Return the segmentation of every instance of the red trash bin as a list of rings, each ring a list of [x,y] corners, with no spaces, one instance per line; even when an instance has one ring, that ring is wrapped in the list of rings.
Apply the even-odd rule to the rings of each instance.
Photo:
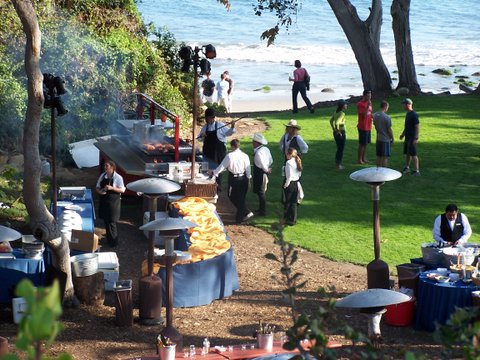
[[[413,296],[409,301],[398,304],[390,305],[386,306],[387,312],[385,313],[384,320],[386,324],[393,326],[397,326],[401,327],[408,326],[412,324],[414,318],[415,304],[416,300]]]

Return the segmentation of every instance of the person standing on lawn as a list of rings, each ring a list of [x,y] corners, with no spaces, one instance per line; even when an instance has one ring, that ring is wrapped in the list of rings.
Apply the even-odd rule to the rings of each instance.
[[[371,90],[364,90],[362,99],[357,103],[358,119],[357,130],[358,128],[359,142],[357,162],[360,164],[366,164],[369,162],[366,158],[366,150],[367,146],[371,141],[372,115],[372,101],[371,103],[372,94]]]
[[[288,149],[291,147],[296,149],[297,153],[300,157],[308,152],[308,146],[301,136],[299,135],[299,131],[301,128],[297,123],[296,119],[292,119],[284,126],[286,127],[285,132],[281,139],[280,138],[279,145],[281,150],[286,157]]]
[[[419,164],[419,160],[417,154],[417,144],[419,137],[419,118],[417,114],[413,109],[413,102],[410,98],[406,98],[401,102],[406,112],[404,130],[400,136],[400,140],[405,139],[404,142],[405,166],[403,170],[403,174],[410,174],[410,165],[412,161],[415,169],[411,174],[413,176],[420,176]]]
[[[391,146],[394,142],[394,137],[393,135],[391,118],[387,114],[389,107],[389,103],[385,100],[380,103],[380,110],[373,115],[373,121],[376,131],[376,143],[377,167],[388,167],[388,159],[391,154]]]
[[[268,143],[264,136],[260,133],[255,133],[252,139],[252,143],[254,150],[253,182],[253,193],[257,194],[259,201],[259,208],[256,215],[262,216],[266,216],[266,195],[268,180],[268,175],[272,172],[271,168],[273,161],[270,151],[266,146]]]
[[[303,198],[303,191],[300,184],[300,180],[302,173],[302,162],[295,149],[290,147],[287,151],[287,161],[284,166],[285,170],[285,177],[283,187],[283,194],[282,198],[284,206],[284,224],[292,226],[297,223],[297,206],[300,198]]]
[[[213,176],[218,177],[223,171],[228,170],[228,197],[237,210],[236,213],[236,223],[239,224],[248,220],[255,215],[246,207],[246,197],[249,185],[249,180],[251,177],[250,161],[248,155],[241,151],[240,146],[240,142],[237,138],[230,141],[231,148],[231,152],[229,152],[217,168],[213,171],[209,171],[210,175]]]
[[[339,170],[345,169],[343,165],[342,166],[343,154],[346,141],[345,120],[345,112],[348,106],[347,101],[342,99],[337,104],[337,109],[332,116],[330,120],[330,124],[332,128],[334,138],[336,143],[337,149],[335,157],[336,168]]]

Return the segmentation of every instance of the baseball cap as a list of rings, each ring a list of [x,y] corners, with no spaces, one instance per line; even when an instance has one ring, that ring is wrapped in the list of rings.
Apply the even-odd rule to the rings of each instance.
[[[412,105],[413,103],[413,102],[410,98],[406,98],[400,103],[403,104],[408,104]]]

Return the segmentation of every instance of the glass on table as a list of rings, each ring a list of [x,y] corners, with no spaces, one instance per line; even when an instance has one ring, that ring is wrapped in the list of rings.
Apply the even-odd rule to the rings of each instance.
[[[228,351],[231,352],[235,349],[234,348],[233,345],[229,345],[228,347]]]
[[[188,358],[190,354],[190,349],[186,347],[184,347],[183,350],[183,356],[184,358]]]
[[[246,350],[246,346],[247,348],[246,344],[242,344],[241,346],[241,350]]]
[[[189,353],[190,357],[195,357],[196,353],[195,345],[190,345],[189,349]]]
[[[274,334],[274,337],[277,342],[278,341],[283,345],[288,339],[285,331],[279,331]]]

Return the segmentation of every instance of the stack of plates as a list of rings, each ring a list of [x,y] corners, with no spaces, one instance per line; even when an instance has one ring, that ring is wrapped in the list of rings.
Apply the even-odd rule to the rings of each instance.
[[[59,220],[60,228],[63,238],[64,236],[69,242],[71,239],[71,234],[72,230],[82,230],[82,220],[81,215],[74,210],[67,209],[67,206],[63,212],[62,216]]]

